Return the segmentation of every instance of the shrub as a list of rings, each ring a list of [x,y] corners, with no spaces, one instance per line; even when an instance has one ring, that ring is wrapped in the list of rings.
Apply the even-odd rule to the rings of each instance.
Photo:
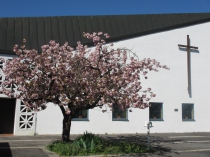
[[[67,155],[96,155],[101,154],[105,155],[110,154],[126,154],[139,153],[154,152],[155,150],[153,149],[147,150],[147,146],[143,144],[133,143],[127,142],[125,141],[121,142],[109,141],[97,135],[90,133],[86,131],[84,134],[75,139],[73,143],[62,143],[61,141],[57,141],[53,143],[48,145],[47,148],[49,150],[55,152],[60,155],[66,156]]]

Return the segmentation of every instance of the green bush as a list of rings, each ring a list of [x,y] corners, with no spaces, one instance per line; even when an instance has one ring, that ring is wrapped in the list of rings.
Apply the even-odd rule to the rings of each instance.
[[[153,149],[147,150],[147,146],[142,144],[133,143],[125,142],[126,141],[120,142],[108,141],[101,137],[97,135],[91,133],[85,132],[84,134],[75,139],[73,143],[62,143],[61,141],[57,141],[53,143],[48,145],[47,148],[49,150],[55,152],[60,155],[64,156],[71,155],[71,156],[78,155],[82,155],[80,156],[87,155],[96,155],[101,154],[105,155],[110,154],[126,154],[139,153],[154,152],[155,150]]]

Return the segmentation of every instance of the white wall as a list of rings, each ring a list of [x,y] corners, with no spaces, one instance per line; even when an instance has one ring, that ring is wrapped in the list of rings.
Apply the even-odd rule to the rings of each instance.
[[[210,131],[210,126],[208,123],[210,108],[209,102],[210,102],[209,90],[210,84],[210,72],[208,66],[210,59],[210,22],[201,24],[153,34],[117,42],[114,46],[121,47],[125,47],[138,54],[139,58],[153,58],[170,67],[170,71],[161,69],[158,73],[154,72],[148,74],[148,80],[142,79],[143,84],[143,88],[151,87],[152,89],[157,95],[152,101],[155,102],[163,102],[163,117],[164,121],[159,121],[153,122],[153,127],[150,131],[159,133],[164,132],[201,132]],[[96,108],[89,111],[89,121],[76,121],[72,122],[71,134],[80,134],[87,130],[96,133],[104,134],[105,133],[145,133],[147,129],[143,127],[144,123],[149,117],[149,109],[139,110],[141,109],[134,109],[132,113],[128,113],[128,121],[112,121],[112,113],[102,113],[100,109]],[[62,115],[59,107],[51,104],[45,111],[38,113],[37,130],[37,134],[61,134],[62,130]],[[178,44],[187,45],[187,35],[190,35],[191,45],[199,48],[199,53],[191,53],[192,98],[189,98],[187,88],[187,55],[186,51],[181,51],[178,46]],[[182,103],[194,103],[194,107],[195,121],[187,122],[182,122]],[[178,109],[178,112],[174,112],[174,109]]]

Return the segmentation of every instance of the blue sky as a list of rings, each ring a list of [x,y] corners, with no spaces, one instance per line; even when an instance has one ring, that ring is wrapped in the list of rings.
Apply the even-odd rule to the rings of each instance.
[[[210,12],[210,0],[50,0],[52,1],[46,0],[0,0],[0,17],[23,17],[46,16],[60,16],[83,15],[108,15],[131,14],[150,14],[171,13],[191,13],[206,12]]]

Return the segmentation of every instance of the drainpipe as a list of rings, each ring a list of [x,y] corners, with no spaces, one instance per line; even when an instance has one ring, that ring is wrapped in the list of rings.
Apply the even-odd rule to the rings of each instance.
[[[34,136],[36,136],[36,132],[37,122],[37,113],[36,110],[34,115],[35,117],[35,123],[34,132]]]
[[[147,148],[149,151],[150,147],[150,129],[152,126],[153,128],[152,123],[151,121],[145,121],[145,123],[144,127],[147,127]]]

